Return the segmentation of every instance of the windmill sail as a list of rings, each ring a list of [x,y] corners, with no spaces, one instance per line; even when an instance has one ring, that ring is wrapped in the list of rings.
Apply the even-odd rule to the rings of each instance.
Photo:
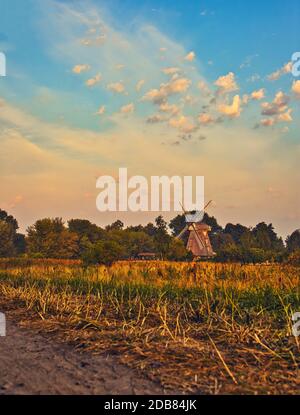
[[[202,222],[204,214],[204,211],[198,211],[194,213],[188,213],[183,209],[185,216],[186,225],[177,237],[180,239],[184,239],[184,238],[188,232],[188,237],[187,241],[186,248],[193,253],[194,257],[201,258],[206,258],[213,257],[215,254],[212,248],[211,243],[209,237],[209,232],[211,231],[211,227]],[[204,207],[206,208],[211,202],[210,202]]]

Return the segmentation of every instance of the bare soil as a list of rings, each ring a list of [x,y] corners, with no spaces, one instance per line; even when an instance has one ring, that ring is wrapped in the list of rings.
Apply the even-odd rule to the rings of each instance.
[[[6,337],[0,337],[0,395],[64,395],[97,395],[108,394],[115,395],[126,394],[130,395],[151,394],[164,394],[163,389],[158,385],[143,377],[136,371],[118,363],[113,356],[93,355],[86,351],[80,352],[69,344],[57,342],[53,337],[42,333],[38,333],[33,330],[21,328],[7,313],[7,330]]]

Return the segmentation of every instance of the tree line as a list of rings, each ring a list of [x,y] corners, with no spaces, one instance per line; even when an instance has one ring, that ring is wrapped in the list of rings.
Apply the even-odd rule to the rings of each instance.
[[[150,223],[145,226],[140,225],[127,227],[119,220],[103,228],[84,219],[71,219],[65,224],[61,218],[50,218],[40,219],[27,229],[27,235],[20,234],[17,220],[6,212],[0,209],[0,257],[26,256],[32,258],[82,259],[86,264],[104,263],[108,265],[119,259],[129,259],[136,258],[140,252],[157,254],[157,258],[178,261],[187,261],[192,259],[192,254],[185,249],[185,242],[175,238],[185,225],[184,215],[179,215],[167,223],[161,215],[155,219],[155,223]],[[296,265],[300,265],[300,231],[296,230],[284,242],[276,233],[272,224],[262,222],[251,228],[238,224],[227,224],[224,228],[218,224],[217,219],[205,213],[203,221],[211,227],[210,238],[216,255],[213,260],[226,262],[261,263],[266,261],[273,262],[281,262],[288,261]]]

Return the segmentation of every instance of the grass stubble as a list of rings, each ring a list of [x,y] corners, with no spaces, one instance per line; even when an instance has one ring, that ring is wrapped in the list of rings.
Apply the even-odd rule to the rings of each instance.
[[[292,335],[292,314],[300,310],[300,268],[283,265],[252,265],[201,263],[197,264],[162,262],[119,262],[108,268],[103,266],[85,268],[77,261],[40,260],[36,261],[0,260],[0,311],[10,310],[21,325],[40,331],[72,345],[80,352],[88,351],[99,354],[116,356],[121,363],[138,370],[152,380],[161,384],[167,392],[194,394],[300,394],[300,340]]]

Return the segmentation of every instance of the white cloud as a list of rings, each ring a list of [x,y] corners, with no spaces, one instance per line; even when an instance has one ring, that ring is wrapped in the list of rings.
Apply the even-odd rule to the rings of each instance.
[[[89,66],[91,65],[85,64],[78,64],[80,65],[75,65],[72,70],[73,73],[77,74],[81,74],[83,72],[89,71],[91,67]]]
[[[113,92],[120,94],[125,92],[125,87],[123,83],[121,82],[115,82],[117,83],[112,83],[107,85],[107,89]]]
[[[261,104],[262,110],[262,115],[273,116],[283,112],[287,110],[287,106],[290,100],[289,96],[288,96],[281,91],[279,91],[275,96],[274,100],[271,103],[265,102]]]
[[[283,67],[269,75],[268,75],[267,79],[270,81],[275,81],[279,79],[284,75],[292,72],[292,66],[293,66],[292,62],[287,62]]]
[[[130,104],[122,106],[120,112],[123,114],[129,114],[134,112],[135,108],[134,104],[132,103],[130,103]]]
[[[161,112],[169,113],[173,115],[175,115],[179,113],[180,109],[177,105],[173,104],[169,104],[168,102],[164,102],[160,104],[159,108]]]
[[[233,101],[231,105],[224,104],[220,104],[218,107],[219,112],[229,117],[234,118],[239,117],[241,113],[241,100],[239,95],[235,95],[233,99]]]
[[[169,75],[173,75],[179,72],[180,72],[180,68],[176,67],[166,67],[168,68],[163,68],[162,71],[164,74]]]
[[[186,55],[184,59],[187,61],[191,62],[195,60],[196,56],[195,52],[192,51],[190,52]]]
[[[251,98],[254,100],[260,100],[264,98],[265,96],[265,89],[263,88],[260,89],[256,91],[253,91],[251,94]]]
[[[159,89],[153,89],[149,91],[144,95],[143,100],[146,101],[151,101],[157,104],[160,104],[166,100],[169,96],[182,93],[187,91],[191,84],[190,80],[186,78],[172,78],[168,83],[164,83],[160,85]]]
[[[230,93],[228,92],[233,92],[239,89],[239,88],[235,80],[235,75],[233,72],[229,72],[227,75],[219,77],[215,82],[215,84],[218,88],[218,92],[221,94]]]
[[[279,114],[277,119],[278,119],[279,122],[292,122],[293,120],[292,115],[291,115],[293,110],[292,109],[288,109],[286,112]]]
[[[198,127],[190,117],[187,117],[183,115],[179,116],[181,117],[175,118],[171,118],[169,121],[169,125],[179,130],[184,133],[190,133],[195,132],[198,128]]]
[[[125,65],[123,64],[119,64],[115,65],[115,67],[117,70],[121,70],[125,68]]]
[[[262,119],[261,121],[261,125],[265,127],[270,127],[274,125],[275,123],[275,119],[271,118],[267,118],[269,119]]]
[[[103,104],[102,107],[101,105],[96,114],[96,115],[100,115],[100,116],[104,114],[106,110],[106,108]]]
[[[95,75],[95,77],[91,78],[86,81],[86,86],[91,87],[93,87],[101,81],[102,77],[103,76],[99,73],[100,74]]]
[[[296,98],[300,99],[300,80],[296,80],[298,81],[294,81],[292,87],[292,92],[295,94]]]
[[[80,44],[83,46],[92,47],[96,47],[103,46],[106,40],[106,35],[102,34],[104,35],[99,35],[92,38],[86,38],[80,39]]]
[[[201,124],[205,125],[212,124],[216,121],[214,119],[210,114],[206,113],[201,113],[198,118],[198,119],[200,123]]]
[[[145,80],[141,80],[137,82],[136,87],[136,91],[139,92],[141,90],[145,83]]]

